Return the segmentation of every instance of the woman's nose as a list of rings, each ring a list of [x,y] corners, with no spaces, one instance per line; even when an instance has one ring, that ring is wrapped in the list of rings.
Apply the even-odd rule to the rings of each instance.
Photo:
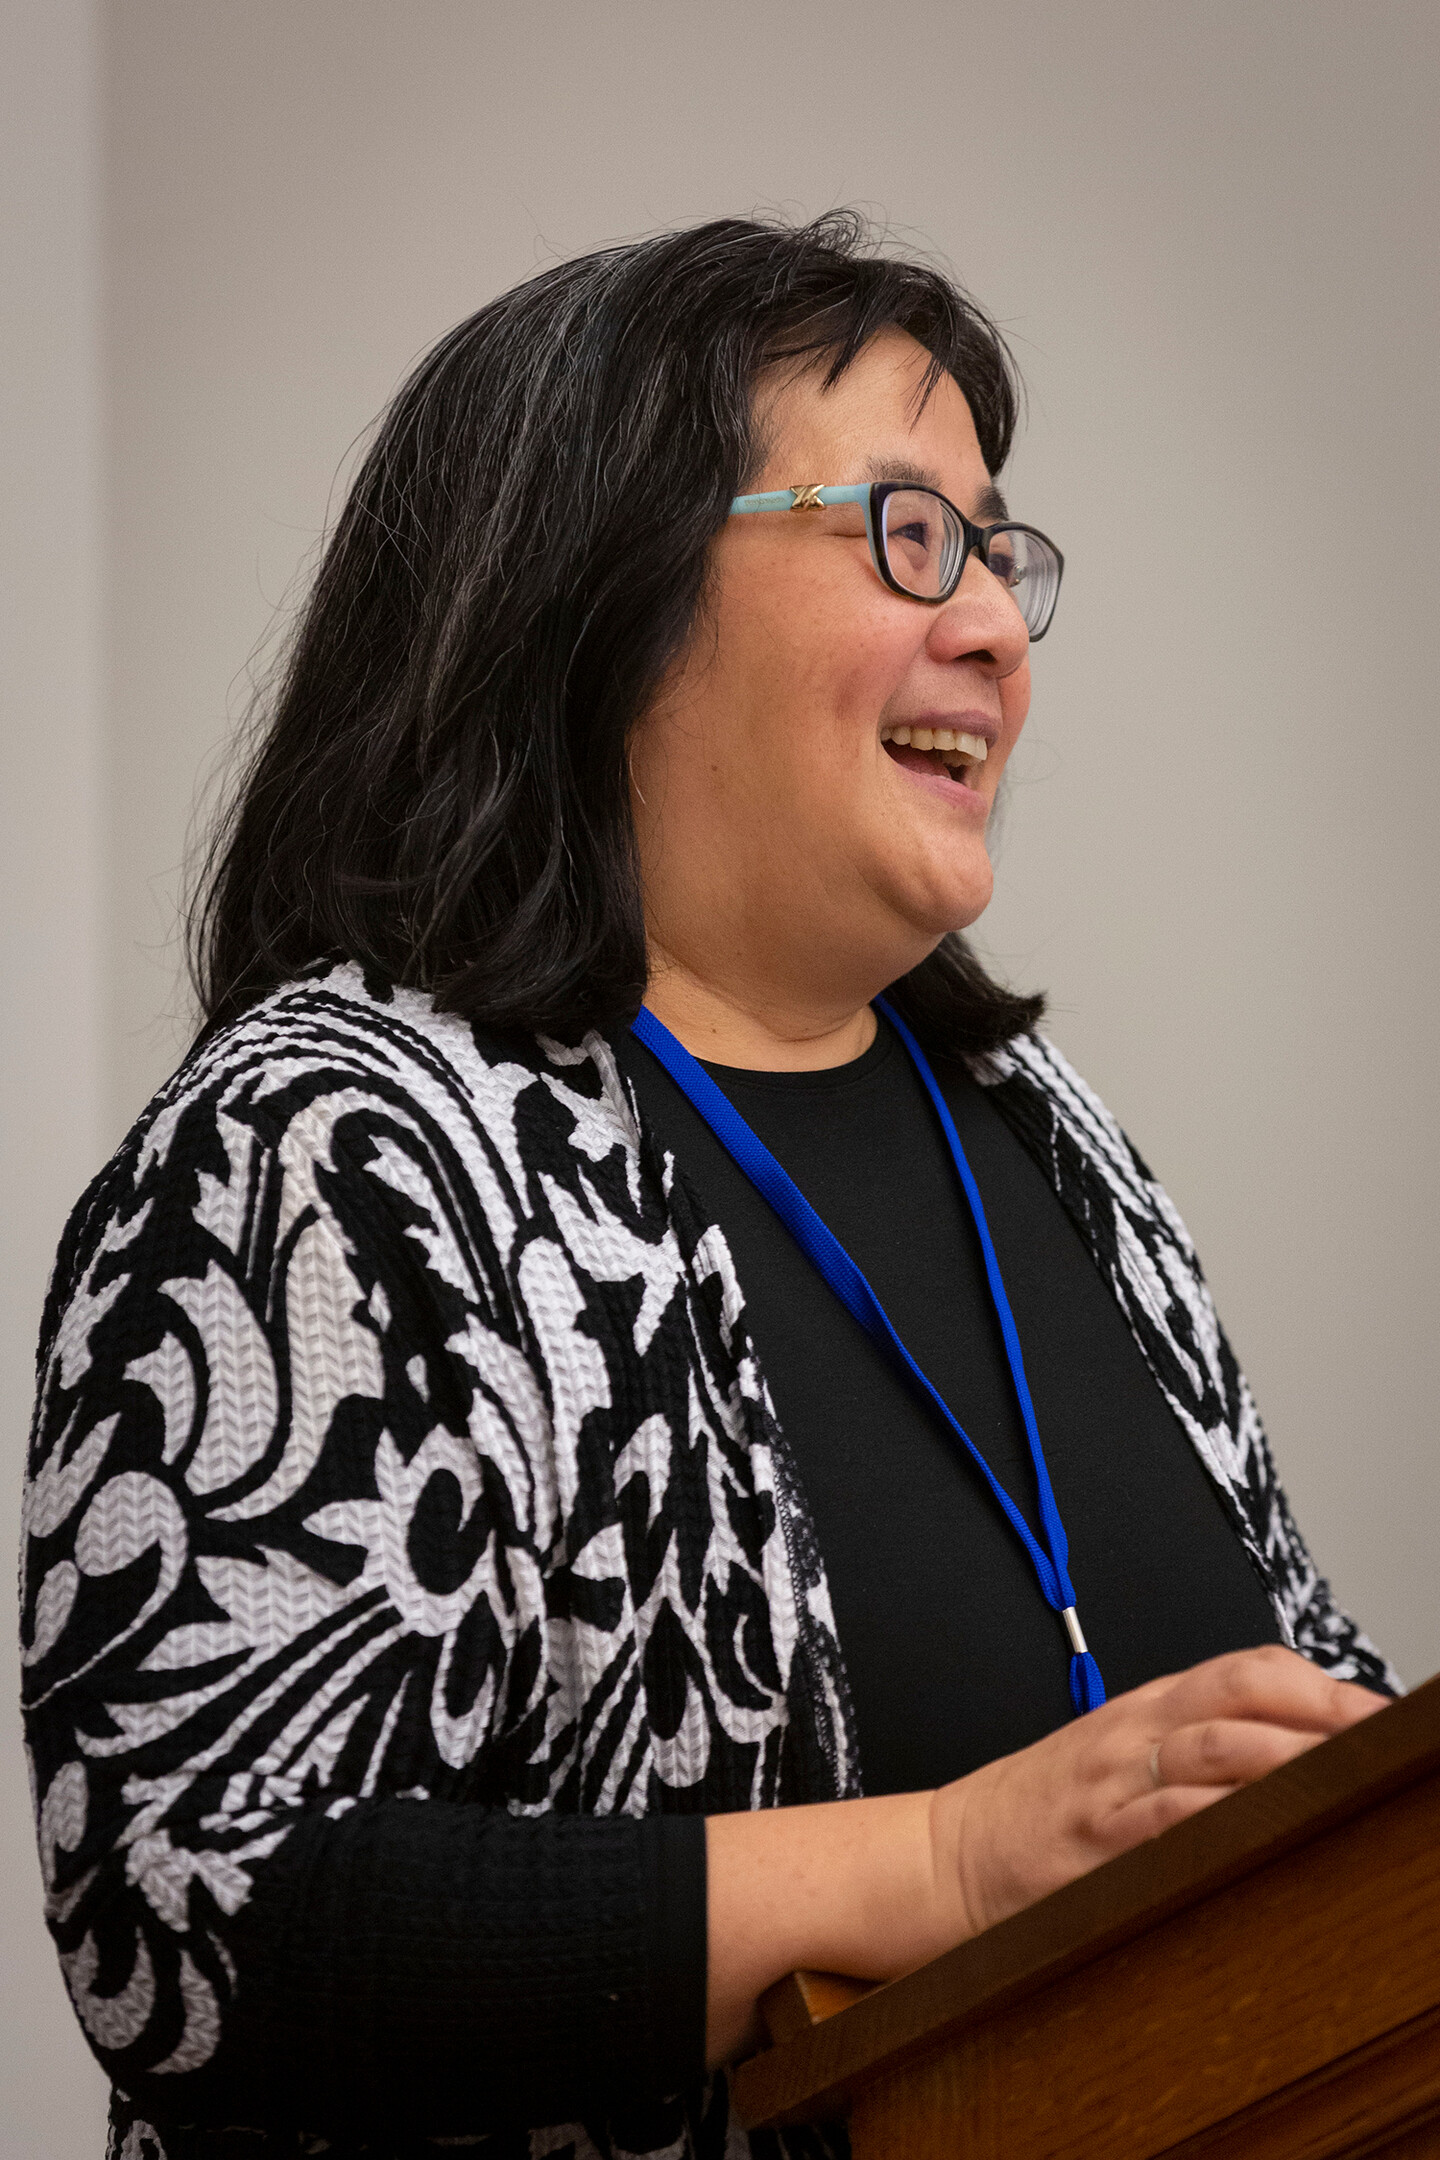
[[[986,566],[976,552],[971,554],[952,599],[936,610],[928,644],[933,658],[940,660],[973,659],[992,668],[997,675],[1004,676],[1023,663],[1029,648],[1029,632],[1013,595]]]

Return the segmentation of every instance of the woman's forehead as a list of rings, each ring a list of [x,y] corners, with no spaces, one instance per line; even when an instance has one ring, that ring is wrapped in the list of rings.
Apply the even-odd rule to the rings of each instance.
[[[932,358],[907,332],[885,331],[872,340],[834,383],[826,386],[823,362],[769,383],[756,409],[767,448],[766,473],[794,467],[793,479],[833,484],[872,479],[935,487],[948,494],[975,493],[990,482],[967,399],[948,371],[926,384]]]

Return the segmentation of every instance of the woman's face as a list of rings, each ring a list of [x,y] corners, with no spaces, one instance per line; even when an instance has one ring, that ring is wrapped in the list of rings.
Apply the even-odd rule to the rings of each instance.
[[[732,517],[715,544],[709,599],[688,650],[635,732],[631,768],[649,931],[657,971],[673,963],[741,1002],[795,995],[809,1011],[851,1010],[922,959],[946,932],[974,921],[993,888],[985,831],[999,782],[1029,707],[1028,637],[1015,602],[973,555],[951,600],[927,607],[890,592],[874,571],[858,513],[841,508]],[[892,329],[878,335],[829,391],[814,368],[763,385],[757,415],[770,452],[754,490],[892,479],[935,486],[980,524],[1001,516],[965,397],[947,374],[920,404],[928,354],[907,334]],[[949,729],[986,745],[984,763],[946,764],[941,753],[895,744],[893,729]]]

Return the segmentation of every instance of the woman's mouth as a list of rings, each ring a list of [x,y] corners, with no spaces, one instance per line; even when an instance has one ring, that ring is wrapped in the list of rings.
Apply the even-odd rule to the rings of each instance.
[[[880,729],[880,740],[893,760],[917,776],[932,776],[953,785],[964,786],[969,768],[982,764],[987,756],[987,743],[982,736],[954,729],[885,725]]]

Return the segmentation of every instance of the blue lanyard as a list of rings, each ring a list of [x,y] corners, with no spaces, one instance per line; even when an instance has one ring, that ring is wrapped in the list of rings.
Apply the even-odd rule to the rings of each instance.
[[[1046,1601],[1062,1618],[1071,1643],[1070,1694],[1077,1715],[1105,1702],[1104,1682],[1079,1625],[1074,1591],[1068,1572],[1068,1543],[1047,1470],[1016,1329],[978,1189],[947,1106],[924,1053],[906,1024],[883,999],[874,1003],[900,1037],[936,1111],[974,1221],[1035,1471],[1039,1508],[1048,1551],[1042,1548],[1021,1514],[955,1416],[903,1343],[862,1272],[738,1111],[674,1035],[643,1005],[631,1030],[658,1059],[743,1172],[771,1206],[848,1311],[898,1363],[907,1378],[939,1414],[973,1461],[1028,1553]]]

